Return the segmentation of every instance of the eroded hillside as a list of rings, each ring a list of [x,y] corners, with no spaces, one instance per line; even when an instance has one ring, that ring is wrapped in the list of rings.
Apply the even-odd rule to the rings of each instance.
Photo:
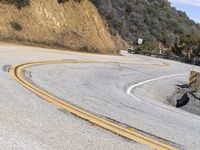
[[[109,32],[106,26],[102,20],[96,9],[90,1],[86,0],[50,0],[46,1],[42,0],[36,0],[24,1],[21,3],[19,3],[14,0],[9,1],[7,0],[0,0],[0,39],[6,41],[12,40],[21,42],[42,44],[46,45],[69,48],[70,49],[103,53],[115,53],[115,47]]]

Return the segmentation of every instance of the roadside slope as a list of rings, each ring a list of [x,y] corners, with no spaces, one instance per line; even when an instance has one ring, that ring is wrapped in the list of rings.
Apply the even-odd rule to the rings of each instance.
[[[31,1],[26,5],[19,6],[15,3],[9,2],[8,4],[7,0],[0,0],[0,40],[8,41],[12,40],[13,41],[25,42],[30,44],[34,43],[59,47],[63,47],[76,50],[80,49],[83,51],[89,51],[101,53],[115,53],[115,47],[110,35],[100,16],[98,12],[91,2],[87,0],[83,0],[79,2],[73,0],[65,1],[65,2],[57,0],[46,1],[38,0]]]

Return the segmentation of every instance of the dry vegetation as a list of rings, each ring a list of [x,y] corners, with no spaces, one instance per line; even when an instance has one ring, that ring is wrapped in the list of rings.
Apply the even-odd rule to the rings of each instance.
[[[110,34],[102,19],[97,10],[91,2],[87,0],[51,0],[47,1],[41,0],[0,0],[0,39],[4,41],[17,41],[21,43],[36,44],[43,45],[47,45],[53,47],[63,47],[69,49],[100,53],[116,53],[114,44]]]

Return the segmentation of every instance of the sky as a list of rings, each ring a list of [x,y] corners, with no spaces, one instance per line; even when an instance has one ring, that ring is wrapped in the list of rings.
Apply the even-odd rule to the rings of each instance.
[[[185,11],[188,16],[193,20],[198,23],[200,23],[200,0],[168,0],[171,2],[172,6],[176,7],[179,10]]]

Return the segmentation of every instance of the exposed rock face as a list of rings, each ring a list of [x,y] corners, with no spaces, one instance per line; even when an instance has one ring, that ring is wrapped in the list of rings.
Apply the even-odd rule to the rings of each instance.
[[[40,0],[30,0],[29,4],[22,7],[17,7],[16,4],[10,4],[5,0],[0,0],[0,40],[11,40],[24,41],[32,43],[37,43],[41,44],[54,45],[64,47],[71,49],[97,52],[100,53],[115,53],[115,47],[110,34],[106,26],[102,20],[97,10],[89,0],[84,0],[80,1],[76,0],[68,0],[64,2],[63,0],[46,0],[48,1]]]

